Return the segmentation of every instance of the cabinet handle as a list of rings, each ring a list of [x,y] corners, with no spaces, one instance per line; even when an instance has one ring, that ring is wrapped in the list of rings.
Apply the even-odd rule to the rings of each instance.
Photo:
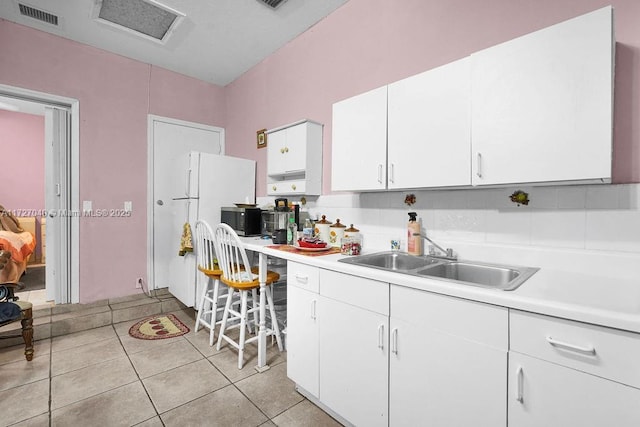
[[[391,332],[391,352],[397,355],[398,354],[397,343],[398,332],[397,328],[394,328]]]
[[[477,170],[476,175],[480,178],[482,178],[482,156],[480,152],[477,152]]]
[[[303,275],[296,274],[295,277],[298,282],[306,284],[307,282],[308,284],[308,276],[301,276]]]
[[[378,181],[381,185],[382,183],[382,164],[379,164],[378,167]]]
[[[316,300],[312,300],[311,305],[311,319],[316,320],[316,305],[317,301]]]
[[[520,365],[516,371],[517,379],[516,396],[516,400],[521,403],[525,402],[524,401],[523,393],[524,381],[524,376],[523,369]]]
[[[285,147],[285,153],[288,153],[289,151],[288,147]]]
[[[295,184],[292,184],[291,186],[292,190],[296,190],[296,188],[297,188]]]
[[[394,165],[392,162],[390,165],[389,175],[390,173],[389,180],[391,183],[395,183],[395,170]]]
[[[584,347],[564,342],[556,340],[550,336],[547,336],[546,339],[549,344],[555,347],[566,349],[566,350],[578,352],[593,356],[597,353],[594,347],[590,345],[591,346]]]
[[[284,148],[281,148],[280,150],[281,154],[284,154],[285,150],[284,152]]]
[[[272,188],[273,191],[276,191],[277,189],[278,188],[274,185]]]
[[[384,349],[384,326],[383,324],[378,326],[378,348],[383,349]]]

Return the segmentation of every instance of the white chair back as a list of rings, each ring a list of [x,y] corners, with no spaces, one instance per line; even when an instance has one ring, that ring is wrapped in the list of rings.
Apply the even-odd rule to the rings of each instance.
[[[206,221],[198,220],[195,227],[196,233],[196,254],[198,267],[205,270],[214,270],[214,267],[216,259],[216,254],[214,234],[212,228]]]
[[[220,268],[223,272],[224,279],[236,282],[253,282],[258,276],[251,273],[251,264],[249,263],[245,248],[235,231],[228,224],[222,223],[216,227],[215,234],[215,238],[218,262]]]

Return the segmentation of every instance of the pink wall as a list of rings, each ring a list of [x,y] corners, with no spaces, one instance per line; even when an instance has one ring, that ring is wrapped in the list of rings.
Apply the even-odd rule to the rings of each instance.
[[[44,117],[36,115],[0,110],[0,167],[2,179],[2,185],[0,189],[0,204],[9,210],[22,209],[38,211],[44,209]],[[34,214],[26,214],[23,216],[34,216]]]
[[[330,193],[331,149],[331,107],[334,102],[461,58],[473,52],[611,4],[615,7],[616,49],[614,182],[640,182],[640,60],[640,2],[636,0],[485,0],[479,1],[457,0],[352,0],[226,87],[227,93],[227,140],[230,154],[258,160],[258,195],[265,195],[266,173],[266,150],[256,150],[255,133],[257,129],[277,127],[305,117],[324,123],[323,168],[323,194]]]
[[[224,126],[224,93],[222,88],[123,57],[6,21],[0,19],[0,83],[77,99],[80,106],[80,200],[92,200],[94,209],[121,209],[125,200],[133,201],[133,216],[126,218],[80,218],[80,301],[87,302],[135,293],[135,278],[146,277],[147,215],[147,113],[162,115],[219,126]]]
[[[266,150],[256,150],[255,131],[308,118],[324,123],[324,193],[329,193],[331,162],[331,106],[334,102],[457,59],[481,49],[610,4],[615,8],[617,41],[614,176],[617,182],[640,182],[640,104],[640,3],[636,0],[394,0],[351,0],[341,8],[253,68],[227,87],[222,88],[116,55],[5,21],[0,19],[0,83],[75,98],[80,101],[80,200],[93,200],[94,208],[121,208],[125,200],[133,201],[134,213],[131,218],[82,218],[80,226],[80,290],[82,302],[131,294],[136,277],[146,277],[146,146],[147,113],[226,127],[227,154],[258,160],[258,195],[265,195]]]

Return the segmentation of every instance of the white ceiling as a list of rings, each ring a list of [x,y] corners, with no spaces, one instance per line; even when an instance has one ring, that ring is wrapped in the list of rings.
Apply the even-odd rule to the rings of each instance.
[[[287,0],[274,10],[258,0],[155,0],[186,15],[164,45],[104,24],[93,19],[95,5],[100,4],[100,0],[0,0],[0,18],[40,30],[164,68],[222,86],[226,85],[348,1],[344,0]],[[56,15],[59,19],[57,27],[19,14],[19,3]]]

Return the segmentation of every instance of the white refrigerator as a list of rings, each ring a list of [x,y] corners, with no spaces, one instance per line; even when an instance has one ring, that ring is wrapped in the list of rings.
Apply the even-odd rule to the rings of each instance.
[[[255,181],[256,161],[200,152],[191,152],[186,155],[176,159],[176,174],[173,180],[175,184],[171,201],[172,224],[171,229],[171,243],[169,265],[169,281],[168,286],[170,293],[188,307],[197,306],[197,300],[205,280],[204,275],[197,271],[196,260],[195,224],[200,219],[207,221],[213,229],[220,223],[222,206],[234,206],[234,203],[253,203],[255,199]],[[188,252],[183,256],[177,255],[185,222],[190,224],[193,237],[194,252]]]

